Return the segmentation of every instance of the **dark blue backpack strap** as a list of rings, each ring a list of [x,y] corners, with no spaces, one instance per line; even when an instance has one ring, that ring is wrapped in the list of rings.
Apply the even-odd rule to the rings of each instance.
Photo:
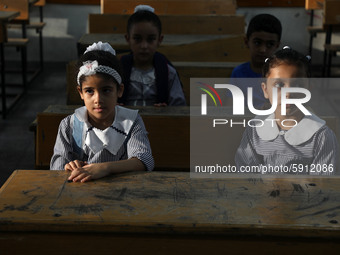
[[[72,132],[73,142],[73,148],[76,153],[80,156],[82,157],[83,151],[82,146],[83,148],[83,131],[84,123],[79,120],[76,116],[77,115],[73,115],[73,128]]]
[[[169,90],[168,78],[169,74],[168,65],[168,61],[166,57],[162,54],[158,52],[155,52],[154,57],[154,62],[156,81],[158,103],[168,103],[168,98],[169,94],[168,90]]]
[[[123,79],[124,89],[122,97],[118,99],[118,102],[121,103],[125,104],[127,99],[127,95],[129,90],[130,78],[132,68],[133,64],[133,55],[131,54],[126,54],[128,55],[123,55],[120,60],[121,63],[123,68]]]

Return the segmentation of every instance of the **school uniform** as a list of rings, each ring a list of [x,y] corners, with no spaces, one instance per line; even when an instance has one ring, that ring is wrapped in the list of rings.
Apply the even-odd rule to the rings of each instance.
[[[245,62],[235,67],[232,72],[231,77],[232,78],[260,78],[263,76],[261,75],[263,74],[254,72],[251,68],[251,63],[249,62]]]
[[[85,106],[75,110],[75,113],[63,119],[60,124],[54,148],[54,153],[51,159],[50,170],[63,170],[65,165],[71,161],[78,160],[85,161],[89,164],[123,160],[135,157],[139,159],[145,166],[147,170],[153,170],[154,166],[154,162],[146,130],[142,119],[139,115],[137,110],[133,110],[118,106],[115,107],[115,118],[111,126],[104,130],[100,130],[92,126],[88,120],[86,107]]]
[[[338,143],[334,132],[325,125],[325,121],[319,118],[315,115],[306,116],[294,127],[288,130],[280,130],[275,121],[269,121],[276,118],[274,113],[269,116],[262,116],[254,118],[263,120],[263,127],[257,122],[257,127],[247,127],[244,133],[239,147],[235,156],[235,160],[238,170],[243,166],[287,166],[286,170],[289,169],[288,174],[312,174],[329,175],[336,174],[336,167],[338,159]],[[309,172],[313,168],[326,167],[333,170],[322,172]],[[303,172],[292,172],[293,164],[298,164],[294,166],[303,168]],[[255,122],[251,124],[255,126]]]
[[[153,67],[148,70],[143,70],[133,67],[133,54],[124,55],[121,60],[125,75],[123,80],[124,88],[123,96],[118,100],[125,105],[140,106],[151,106],[157,103],[165,103],[170,106],[185,106],[186,102],[181,82],[176,70],[164,55],[158,52],[155,52],[153,62]]]
[[[263,74],[254,72],[251,68],[251,66],[250,62],[246,62],[239,65],[233,69],[231,76],[230,83],[234,85],[235,85],[241,89],[245,98],[245,105],[247,105],[248,91],[248,87],[252,87],[253,89],[253,96],[253,98],[252,96],[254,108],[255,107],[259,109],[267,102],[267,100],[264,96],[261,86],[261,81],[262,75]],[[226,96],[231,97],[232,96],[230,92],[228,91]],[[250,79],[253,78],[255,79]]]

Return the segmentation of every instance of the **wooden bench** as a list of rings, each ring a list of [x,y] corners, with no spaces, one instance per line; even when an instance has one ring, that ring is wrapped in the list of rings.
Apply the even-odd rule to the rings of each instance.
[[[156,169],[160,170],[165,169],[182,170],[189,171],[190,135],[189,124],[190,120],[189,115],[189,107],[169,107],[163,108],[149,107],[139,108],[139,110],[149,135],[152,151],[155,161]],[[50,106],[46,111],[37,115],[37,120],[31,125],[31,131],[36,132],[36,157],[35,161],[36,169],[49,169],[50,160],[53,154],[53,149],[60,121],[68,115],[73,113],[75,108],[80,106]]]
[[[162,33],[166,35],[169,34],[176,34],[207,35],[211,34],[215,35],[238,34],[243,34],[245,26],[244,15],[159,15],[162,25]],[[127,22],[130,15],[120,14],[89,14],[88,18],[89,26],[89,33],[106,33],[125,34],[127,31]]]
[[[323,77],[330,77],[331,73],[332,57],[340,48],[337,44],[332,44],[332,33],[340,31],[340,12],[339,14],[340,6],[340,0],[325,0],[324,4],[323,13],[323,24],[326,30],[326,37],[324,47],[324,54]]]
[[[178,0],[143,0],[101,0],[101,13],[106,14],[106,13],[117,14],[132,14],[136,6],[141,4],[153,6],[157,15],[166,14],[185,14],[189,15],[191,14],[195,15],[202,14],[236,14],[236,5],[234,0],[188,0],[184,1]]]
[[[193,62],[197,61],[202,62],[243,62],[249,60],[249,51],[244,44],[244,35],[165,35],[162,43],[158,49],[158,51],[166,55],[169,60],[173,62],[182,62],[186,61]],[[130,49],[124,37],[124,34],[85,34],[78,40],[78,55],[82,54],[89,45],[99,41],[107,42],[119,53],[129,52]]]
[[[323,9],[324,0],[306,0],[305,3],[305,9],[309,11],[310,13],[310,23],[308,27],[307,25],[307,31],[308,31],[310,35],[309,48],[309,55],[312,56],[313,48],[313,40],[317,35],[319,33],[325,33],[325,30],[323,26],[315,26],[314,23],[314,11],[317,10]]]
[[[243,34],[245,26],[244,15],[158,15],[162,23],[162,33],[165,34],[207,34],[223,35],[230,34]],[[111,33],[120,34],[126,34],[127,22],[130,16],[125,14],[89,14],[88,20],[89,24],[89,34],[96,33],[107,34]]]
[[[14,1],[10,0],[4,0],[1,2],[0,9],[2,11],[17,11],[21,14],[16,18],[12,20],[11,27],[12,23],[20,25],[16,27],[22,28],[22,36],[19,38],[9,38],[7,43],[4,45],[7,47],[13,47],[21,50],[21,56],[22,68],[21,72],[23,77],[23,87],[26,88],[28,82],[30,82],[40,71],[39,69],[33,71],[33,77],[28,81],[27,74],[27,48],[29,41],[27,37],[26,27],[29,23],[29,11],[30,5],[38,2],[38,0],[18,0]],[[18,72],[15,69],[14,72]]]
[[[42,31],[46,24],[43,19],[43,7],[44,7],[46,3],[44,2],[47,0],[38,0],[38,2],[34,3],[34,7],[40,8],[39,9],[39,21],[35,22],[31,22],[31,20],[28,20],[28,23],[27,23],[25,28],[31,30],[35,30],[39,37],[39,57],[40,67],[39,71],[43,69],[43,64],[44,60],[43,55],[43,38]],[[21,29],[23,25],[17,24],[9,24],[8,27],[10,29]]]
[[[163,24],[163,29],[164,39],[158,50],[166,55],[172,62],[179,61],[197,61],[214,62],[218,61],[227,62],[242,62],[249,59],[249,53],[243,42],[245,22],[243,16],[238,15],[162,15],[160,17]],[[127,19],[129,15],[107,14],[89,14],[89,33],[82,36],[78,42],[78,55],[82,54],[88,46],[95,42],[102,41],[109,42],[118,53],[122,53],[131,51],[125,39]],[[205,54],[201,53],[204,48]]]
[[[251,0],[236,0],[237,6],[237,8],[244,7],[248,8],[251,7],[259,8],[264,7],[303,7],[305,4],[305,0],[288,0],[290,1],[284,0],[277,0],[273,1],[263,0],[255,0],[257,1]]]
[[[207,144],[211,144],[212,141],[206,139],[210,138],[206,135],[204,127],[210,126],[202,124],[211,122],[211,118],[203,116],[195,117],[190,115],[190,107],[131,107],[138,110],[142,117],[149,135],[148,134],[155,162],[155,166],[157,170],[169,169],[177,171],[189,171],[190,165],[190,144],[194,145],[195,143],[190,142],[191,132],[200,132],[199,134],[193,133],[191,137],[198,137]],[[49,169],[49,165],[52,155],[58,128],[60,121],[68,115],[73,113],[78,106],[56,105],[52,105],[47,108],[45,112],[38,114],[36,122],[32,123],[30,130],[36,133],[35,143],[36,147],[36,169]],[[226,164],[234,165],[234,156],[241,140],[242,135],[245,128],[241,125],[237,125],[233,127],[224,126],[226,142],[222,152]],[[325,120],[327,124],[335,133],[339,138],[338,127],[338,118],[331,116],[322,116],[321,118]],[[245,119],[250,120],[251,116],[231,116],[235,122]],[[231,112],[230,107],[224,107],[226,113]],[[199,129],[189,128],[199,124]]]
[[[8,44],[7,29],[7,23],[12,19],[13,19],[21,14],[19,12],[11,11],[0,11],[0,57],[1,79],[1,95],[2,107],[1,111],[2,115],[2,118],[5,119],[8,111],[10,107],[7,106],[7,97],[10,96],[6,91],[6,85],[7,85],[5,77],[6,75],[5,70],[6,62],[5,64],[4,47],[7,42]],[[17,101],[18,100],[14,100],[14,103]],[[11,104],[11,106],[14,105],[14,104]]]

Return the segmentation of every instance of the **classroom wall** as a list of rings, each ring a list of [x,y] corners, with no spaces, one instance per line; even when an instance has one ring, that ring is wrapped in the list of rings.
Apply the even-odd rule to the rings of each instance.
[[[78,40],[83,34],[87,32],[87,21],[89,13],[100,13],[100,5],[93,5],[47,4],[44,8],[44,20],[47,24],[43,31],[44,39],[44,55],[45,61],[69,62],[77,57],[76,44]],[[239,8],[236,13],[245,15],[247,24],[254,15],[265,12],[273,14],[281,20],[283,25],[282,46],[289,45],[294,48],[305,53],[308,51],[309,37],[306,28],[309,23],[310,17],[309,13],[303,8]],[[324,35],[320,34],[314,39],[313,64],[322,63]],[[38,61],[38,35],[33,31],[29,31],[30,42],[28,56],[29,61]],[[19,54],[13,49],[6,49],[6,59],[11,60],[19,59]],[[321,11],[316,11],[314,21],[315,24],[322,24],[322,15]],[[31,20],[38,20],[38,9],[34,8],[31,12]],[[9,35],[16,36],[20,36],[21,31],[12,31]],[[333,42],[340,43],[340,36],[333,36]],[[336,58],[334,63],[340,62],[340,58]]]

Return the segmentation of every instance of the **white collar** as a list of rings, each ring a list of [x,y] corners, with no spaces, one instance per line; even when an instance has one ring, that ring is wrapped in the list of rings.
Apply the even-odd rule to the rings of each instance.
[[[325,121],[316,116],[317,115],[311,114],[313,115],[307,115],[294,127],[285,132],[284,133],[284,139],[291,145],[299,145],[309,140],[319,129],[325,125]],[[268,116],[257,116],[256,119],[260,119],[264,121],[264,126],[257,126],[256,129],[257,133],[261,139],[266,140],[273,140],[281,133],[276,123],[267,119],[275,119],[274,113]]]
[[[75,114],[78,119],[83,122],[86,129],[84,133],[83,140],[83,149],[85,149],[85,145],[87,146],[95,153],[105,149],[114,155],[116,154],[124,142],[129,133],[132,126],[138,115],[138,110],[133,110],[118,106],[115,107],[115,118],[111,126],[104,130],[101,130],[94,127],[88,122],[87,110],[85,106],[75,110]]]

